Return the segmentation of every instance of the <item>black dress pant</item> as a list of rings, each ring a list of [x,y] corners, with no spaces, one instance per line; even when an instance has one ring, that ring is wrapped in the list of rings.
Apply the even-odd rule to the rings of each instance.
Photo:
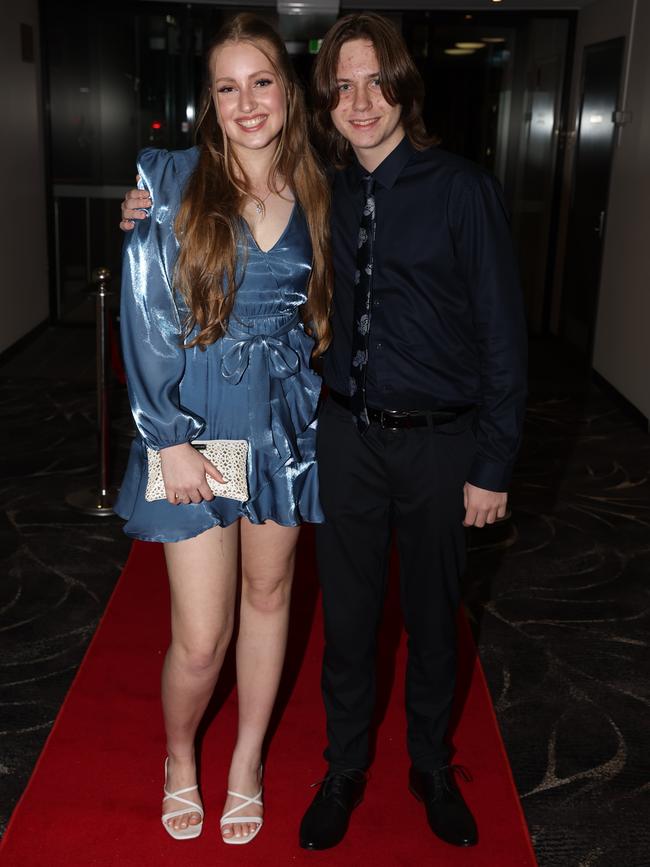
[[[411,762],[421,770],[435,770],[449,761],[445,738],[455,683],[456,655],[455,619],[459,600],[459,578],[465,566],[463,488],[475,451],[472,412],[441,426],[387,431],[374,422],[362,437],[349,411],[328,399],[320,413],[317,443],[320,495],[327,522],[317,527],[317,552],[324,611],[325,635],[322,688],[327,717],[328,746],[324,754],[332,770],[369,766],[369,728],[375,705],[376,637],[384,599],[392,531],[396,531],[400,565],[400,598],[408,642],[406,685],[407,741]]]

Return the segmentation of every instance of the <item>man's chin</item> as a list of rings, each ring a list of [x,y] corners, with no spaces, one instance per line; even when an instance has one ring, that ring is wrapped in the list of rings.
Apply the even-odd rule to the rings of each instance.
[[[347,139],[353,147],[362,150],[372,150],[380,146],[382,142],[382,135],[376,130],[371,134],[361,132],[356,134],[353,133],[347,137]]]

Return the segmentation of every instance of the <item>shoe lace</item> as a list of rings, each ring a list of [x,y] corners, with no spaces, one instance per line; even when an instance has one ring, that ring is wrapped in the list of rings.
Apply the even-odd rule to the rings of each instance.
[[[340,771],[334,771],[329,773],[322,779],[311,784],[311,787],[322,786],[323,797],[335,797],[339,794],[344,785],[345,780],[351,781],[357,783],[367,780],[367,773],[359,769],[348,769]]]

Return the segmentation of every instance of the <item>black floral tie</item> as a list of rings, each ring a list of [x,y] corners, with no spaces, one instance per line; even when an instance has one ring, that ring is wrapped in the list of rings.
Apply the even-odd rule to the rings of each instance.
[[[352,354],[350,372],[350,384],[351,407],[360,432],[364,433],[369,426],[369,421],[366,403],[366,378],[372,297],[373,261],[374,243],[376,223],[375,216],[374,177],[367,175],[363,179],[364,205],[360,223],[355,281],[354,314],[352,340]]]

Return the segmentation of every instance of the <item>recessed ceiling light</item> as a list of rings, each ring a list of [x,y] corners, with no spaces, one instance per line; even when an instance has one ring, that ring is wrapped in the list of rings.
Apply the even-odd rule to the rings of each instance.
[[[474,49],[450,48],[444,50],[445,54],[456,56],[470,55],[474,53]]]
[[[485,44],[481,42],[456,42],[455,45],[456,48],[474,50],[484,48]]]

